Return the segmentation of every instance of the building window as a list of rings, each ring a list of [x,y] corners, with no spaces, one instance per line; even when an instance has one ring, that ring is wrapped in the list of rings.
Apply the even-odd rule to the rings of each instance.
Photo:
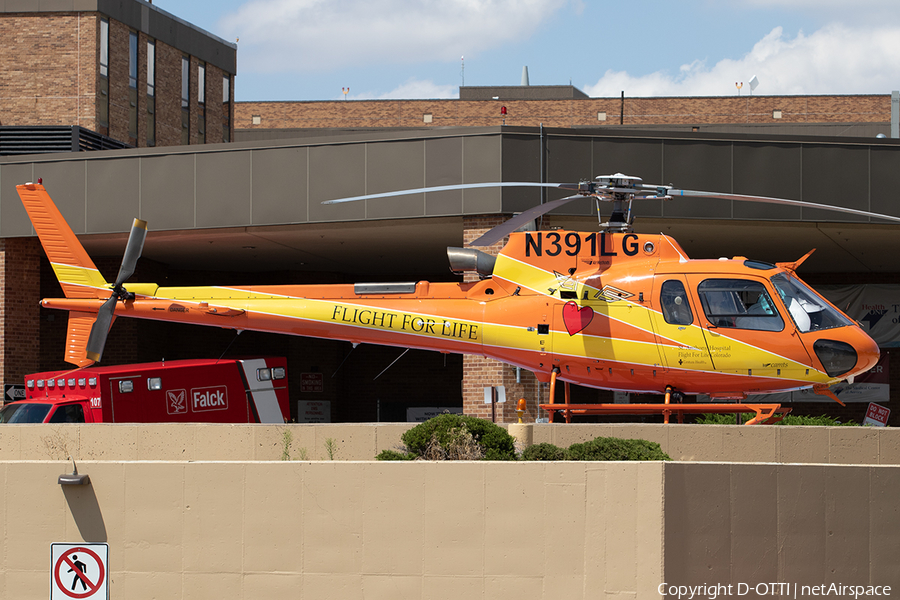
[[[230,100],[230,77],[226,74],[223,78],[223,130],[222,141],[228,143],[230,140],[231,105]]]
[[[156,65],[155,50],[155,41],[151,40],[147,42],[147,125],[146,130],[148,146],[155,146],[155,69]]]
[[[198,102],[201,104],[205,104],[206,88],[205,90],[206,83],[205,70],[206,72],[205,63],[200,63],[198,66]]]
[[[131,138],[137,138],[137,94],[138,72],[138,34],[132,30],[129,35],[129,88],[128,92],[129,96],[129,127],[128,131]]]
[[[109,127],[109,21],[106,19],[100,19],[100,75],[98,105],[98,118],[100,127]]]
[[[189,145],[190,141],[190,114],[189,85],[190,61],[188,57],[182,56],[182,92],[181,96],[182,116],[182,145]]]
[[[205,63],[200,62],[198,66],[198,102],[199,106],[198,117],[198,143],[202,144],[205,143],[206,108],[205,102],[206,92],[206,68]]]

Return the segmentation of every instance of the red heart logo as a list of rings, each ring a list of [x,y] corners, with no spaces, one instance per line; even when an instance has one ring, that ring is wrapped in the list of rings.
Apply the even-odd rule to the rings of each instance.
[[[586,328],[591,322],[594,316],[594,310],[590,307],[579,308],[576,302],[570,301],[565,304],[562,311],[564,324],[570,336],[577,334]]]

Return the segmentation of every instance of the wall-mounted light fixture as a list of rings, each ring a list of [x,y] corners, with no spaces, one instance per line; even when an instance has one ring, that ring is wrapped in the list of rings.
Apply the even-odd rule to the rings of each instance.
[[[77,470],[77,466],[73,458],[72,460],[73,466],[73,473],[69,474],[63,474],[58,477],[58,485],[86,485],[90,484],[90,477],[86,474],[79,474]]]

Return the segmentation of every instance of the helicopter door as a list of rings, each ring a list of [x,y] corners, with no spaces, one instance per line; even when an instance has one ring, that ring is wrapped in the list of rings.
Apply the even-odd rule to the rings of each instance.
[[[699,315],[687,291],[684,279],[678,276],[668,276],[655,292],[659,310],[651,311],[654,328],[658,336],[660,352],[663,356],[669,369],[710,370],[714,369]]]
[[[642,382],[658,369],[661,359],[654,347],[652,326],[646,309],[635,302],[620,297],[597,295],[591,296],[583,291],[580,298],[570,299],[564,304],[559,304],[554,308],[553,319],[554,338],[552,348],[555,365],[584,363],[581,368],[588,367],[586,372],[589,376],[599,363],[609,361],[610,366],[616,363],[625,366],[627,376]]]
[[[754,376],[789,378],[802,375],[799,371],[807,369],[810,362],[809,356],[790,320],[783,318],[763,280],[748,278],[721,278],[702,275],[690,275],[689,284],[696,289],[702,312],[699,316],[704,325],[708,346],[716,371]]]

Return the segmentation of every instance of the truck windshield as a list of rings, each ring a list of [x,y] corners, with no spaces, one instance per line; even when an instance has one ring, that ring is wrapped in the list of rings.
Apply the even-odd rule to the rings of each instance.
[[[782,299],[798,329],[802,333],[846,326],[853,324],[850,320],[832,307],[814,291],[799,280],[784,273],[780,273],[773,276],[771,280]]]
[[[0,411],[0,423],[42,423],[51,408],[51,404],[33,404],[21,402],[14,403],[5,405]]]

